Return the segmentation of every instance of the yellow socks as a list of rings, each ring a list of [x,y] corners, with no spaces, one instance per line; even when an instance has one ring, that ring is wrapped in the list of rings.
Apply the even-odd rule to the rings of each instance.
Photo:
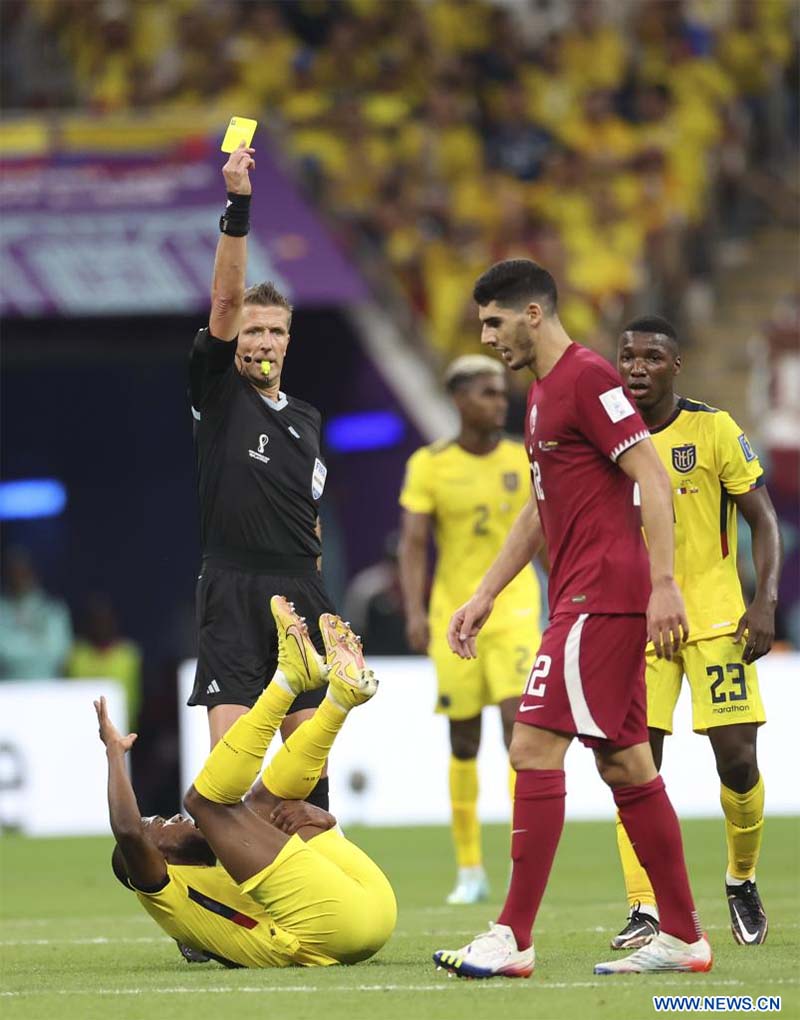
[[[265,769],[262,778],[264,784],[271,793],[283,800],[303,800],[317,783],[335,739],[348,713],[332,701],[330,697],[326,697],[312,716],[300,725],[288,739]]]
[[[460,760],[451,755],[449,774],[449,780],[452,815],[452,832],[458,868],[481,866],[482,861],[480,826],[477,813],[478,789],[477,759]]]
[[[624,879],[629,907],[633,908],[638,901],[645,913],[658,917],[655,895],[645,870],[641,864],[617,812],[616,823],[616,829],[618,849],[623,871]]]
[[[726,833],[728,852],[727,880],[739,883],[753,879],[760,851],[764,818],[764,786],[763,779],[760,774],[757,782],[750,790],[742,794],[737,793],[722,785],[720,799],[726,822]]]
[[[508,779],[508,787],[512,810],[512,816],[513,814],[513,807],[515,796],[516,772],[509,764]]]
[[[277,673],[253,707],[236,721],[212,750],[194,783],[195,788],[205,799],[218,803],[229,804],[238,802],[245,794],[260,771],[266,751],[295,697],[293,693],[281,685],[282,674]]]

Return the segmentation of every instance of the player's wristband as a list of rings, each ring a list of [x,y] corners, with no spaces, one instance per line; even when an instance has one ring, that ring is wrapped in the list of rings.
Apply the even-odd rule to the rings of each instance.
[[[250,227],[249,215],[251,195],[236,194],[228,192],[226,209],[220,219],[220,231],[228,236],[241,237],[248,235]]]

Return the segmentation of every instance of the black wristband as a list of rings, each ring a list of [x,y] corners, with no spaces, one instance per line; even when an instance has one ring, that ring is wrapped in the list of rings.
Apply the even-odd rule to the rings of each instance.
[[[227,203],[225,211],[219,220],[220,231],[228,236],[241,237],[246,236],[249,232],[250,227],[249,218],[251,195],[236,194],[228,192],[227,197]]]

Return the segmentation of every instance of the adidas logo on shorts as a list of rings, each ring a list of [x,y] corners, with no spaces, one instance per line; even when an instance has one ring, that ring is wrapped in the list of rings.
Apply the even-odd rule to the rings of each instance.
[[[208,694],[222,693],[216,680],[212,680],[207,687],[206,692]]]

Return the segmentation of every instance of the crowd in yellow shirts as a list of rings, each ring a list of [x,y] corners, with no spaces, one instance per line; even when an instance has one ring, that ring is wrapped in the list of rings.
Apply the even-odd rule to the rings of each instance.
[[[498,6],[483,0],[294,0],[290,3],[183,0],[34,0],[7,14],[7,39],[55,38],[63,73],[47,93],[48,70],[26,89],[11,75],[11,94],[32,106],[70,105],[103,112],[137,109],[203,110],[224,123],[232,112],[256,117],[277,134],[284,152],[303,169],[308,183],[348,245],[383,253],[382,267],[412,304],[444,361],[474,344],[469,285],[487,263],[521,252],[554,270],[563,298],[562,317],[569,331],[591,341],[646,287],[674,318],[693,276],[709,272],[708,227],[736,205],[736,194],[718,202],[719,180],[735,189],[752,165],[771,158],[765,124],[784,136],[797,60],[789,0],[696,1],[644,0],[628,5],[573,0],[535,12],[534,5]]]

